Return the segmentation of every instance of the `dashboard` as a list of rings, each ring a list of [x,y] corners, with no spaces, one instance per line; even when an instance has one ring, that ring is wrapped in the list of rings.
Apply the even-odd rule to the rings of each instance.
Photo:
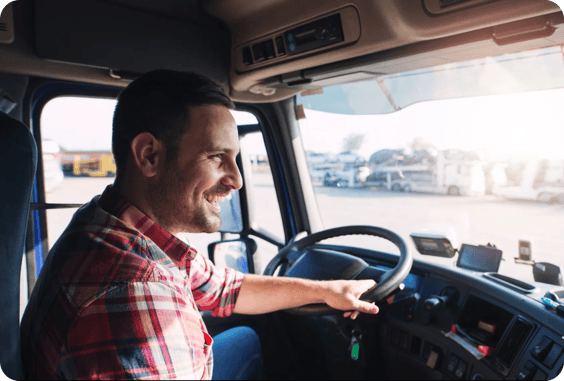
[[[385,359],[388,376],[393,379],[409,379],[415,377],[422,379],[486,379],[551,380],[561,373],[564,365],[564,318],[542,303],[541,298],[546,295],[564,295],[564,288],[540,283],[529,284],[495,273],[476,273],[462,268],[447,268],[414,260],[411,272],[403,282],[404,287],[380,303],[379,324],[373,324],[375,317],[365,317],[358,329],[367,330],[373,325],[378,325],[380,353]],[[398,256],[385,253],[340,246],[318,245],[334,253],[343,253],[339,260],[333,258],[322,266],[312,263],[294,270],[290,267],[287,276],[304,276],[303,271],[315,270],[306,277],[316,279],[337,279],[337,274],[351,273],[352,266],[358,269],[358,260],[364,260],[368,264],[352,278],[359,279],[377,279],[394,266]]]

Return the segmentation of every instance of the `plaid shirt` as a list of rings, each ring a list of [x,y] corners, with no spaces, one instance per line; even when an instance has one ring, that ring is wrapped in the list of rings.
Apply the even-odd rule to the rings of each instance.
[[[102,195],[95,198],[76,212],[70,224],[50,252],[34,289],[22,321],[22,350],[25,369],[29,378],[98,379],[137,378],[158,379],[163,378],[208,379],[212,376],[213,358],[211,348],[212,342],[198,310],[211,310],[213,316],[226,317],[232,313],[244,275],[231,269],[217,268],[207,259],[176,237],[163,229],[109,186]]]

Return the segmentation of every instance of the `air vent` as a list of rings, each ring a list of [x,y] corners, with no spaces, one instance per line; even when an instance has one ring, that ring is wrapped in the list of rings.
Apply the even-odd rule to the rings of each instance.
[[[505,334],[505,338],[503,342],[496,353],[496,357],[505,367],[510,368],[516,356],[529,336],[533,328],[533,325],[525,321],[520,316]]]
[[[0,31],[4,32],[7,31],[7,27],[6,23],[0,23]]]

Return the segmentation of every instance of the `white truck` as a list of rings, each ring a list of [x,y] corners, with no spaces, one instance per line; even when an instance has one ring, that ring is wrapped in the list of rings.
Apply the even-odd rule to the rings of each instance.
[[[310,175],[314,184],[332,187],[340,187],[355,188],[363,185],[369,173],[369,168],[365,166],[365,159],[360,156],[350,152],[344,152],[336,155],[308,153],[308,164],[310,168]]]
[[[365,185],[370,186],[384,187],[388,190],[410,192],[420,192],[472,196],[485,194],[485,177],[482,161],[474,155],[462,151],[448,150],[438,152],[435,156],[421,157],[417,158],[408,156],[399,158],[393,158],[385,162],[370,166],[371,173],[367,178]]]
[[[527,163],[523,170],[520,185],[516,186],[495,186],[492,191],[494,195],[501,196],[507,199],[537,201],[547,203],[554,203],[559,202],[564,204],[564,160],[532,160]]]

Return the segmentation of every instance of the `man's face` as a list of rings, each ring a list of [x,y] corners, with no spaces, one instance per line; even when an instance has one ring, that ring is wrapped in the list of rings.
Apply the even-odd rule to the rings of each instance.
[[[206,233],[217,232],[221,226],[219,201],[221,197],[227,196],[232,189],[241,189],[242,179],[235,160],[239,150],[239,143],[237,126],[228,108],[220,105],[193,106],[190,111],[190,128],[180,139],[178,146],[178,158],[159,165],[159,173],[154,179],[150,203],[159,224],[173,234],[181,232]]]

